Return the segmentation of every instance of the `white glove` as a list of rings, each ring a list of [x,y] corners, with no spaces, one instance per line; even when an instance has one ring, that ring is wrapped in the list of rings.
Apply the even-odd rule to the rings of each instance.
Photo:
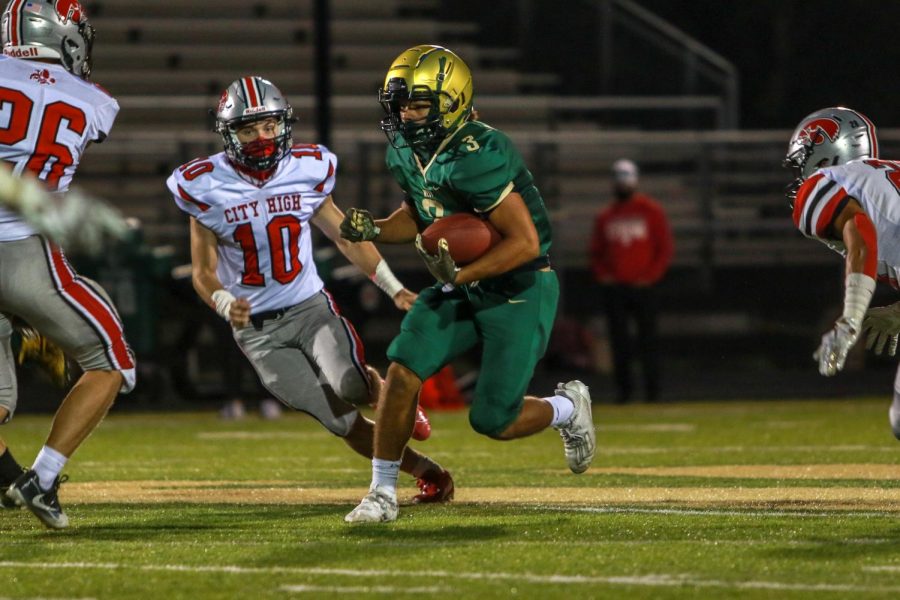
[[[812,357],[818,362],[820,375],[833,376],[844,367],[849,350],[854,346],[859,337],[860,326],[857,320],[841,317],[837,321],[833,329],[822,336],[821,344]]]
[[[867,336],[867,349],[874,349],[875,354],[881,355],[887,345],[889,356],[895,356],[900,335],[900,302],[887,306],[871,308],[867,311],[863,324],[863,330]]]
[[[99,254],[109,239],[122,239],[130,229],[119,211],[99,200],[88,197],[76,190],[59,196],[50,195],[52,202],[39,212],[24,216],[38,229],[66,249],[73,250],[77,249],[90,254]]]
[[[79,249],[91,254],[98,254],[102,249],[106,238],[121,239],[128,233],[129,227],[119,212],[101,200],[90,197],[77,190],[62,194],[50,193],[31,175],[15,176],[7,169],[0,169],[0,203],[19,213],[27,222],[40,232],[67,249]]]

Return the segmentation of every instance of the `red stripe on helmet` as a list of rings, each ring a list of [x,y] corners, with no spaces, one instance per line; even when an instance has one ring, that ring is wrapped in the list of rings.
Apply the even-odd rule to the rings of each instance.
[[[17,46],[21,44],[21,41],[18,29],[20,22],[20,15],[21,5],[26,0],[13,0],[9,8],[10,18],[9,30],[10,40],[10,44],[13,46]]]
[[[856,112],[857,115],[864,120],[866,124],[869,131],[871,146],[872,158],[879,158],[878,144],[876,134],[876,130],[874,124],[864,115],[862,113]]]
[[[255,82],[253,77],[244,78],[244,85],[247,93],[248,107],[256,107],[260,105],[260,101]]]

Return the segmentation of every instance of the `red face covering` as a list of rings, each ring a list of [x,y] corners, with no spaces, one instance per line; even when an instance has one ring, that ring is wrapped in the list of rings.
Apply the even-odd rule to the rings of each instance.
[[[274,139],[258,139],[251,142],[246,143],[241,146],[241,153],[252,158],[269,158],[277,152],[277,146]],[[261,183],[265,182],[274,174],[276,167],[264,170],[258,170],[235,162],[233,165],[239,172]]]
[[[274,139],[258,139],[242,145],[241,150],[246,156],[257,158],[267,158],[275,154],[277,150],[277,147]]]

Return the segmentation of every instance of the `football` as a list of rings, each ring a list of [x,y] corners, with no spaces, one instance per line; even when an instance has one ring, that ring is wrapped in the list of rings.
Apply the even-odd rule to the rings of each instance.
[[[499,232],[487,221],[469,213],[457,213],[438,219],[422,232],[422,245],[430,254],[436,254],[438,249],[438,241],[442,238],[447,241],[451,257],[459,265],[463,265],[473,262],[485,253],[501,239]]]

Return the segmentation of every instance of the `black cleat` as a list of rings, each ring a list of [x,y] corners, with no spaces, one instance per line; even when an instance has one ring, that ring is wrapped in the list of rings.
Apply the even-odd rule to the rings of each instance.
[[[3,486],[5,487],[0,487],[0,509],[15,509],[22,508],[14,500],[6,495],[9,488],[8,486]]]
[[[58,487],[67,480],[67,476],[57,477],[49,490],[43,490],[40,485],[38,476],[34,470],[28,470],[19,477],[9,488],[6,493],[6,497],[27,508],[44,523],[48,528],[61,529],[68,527],[68,518],[61,508],[58,498]]]

